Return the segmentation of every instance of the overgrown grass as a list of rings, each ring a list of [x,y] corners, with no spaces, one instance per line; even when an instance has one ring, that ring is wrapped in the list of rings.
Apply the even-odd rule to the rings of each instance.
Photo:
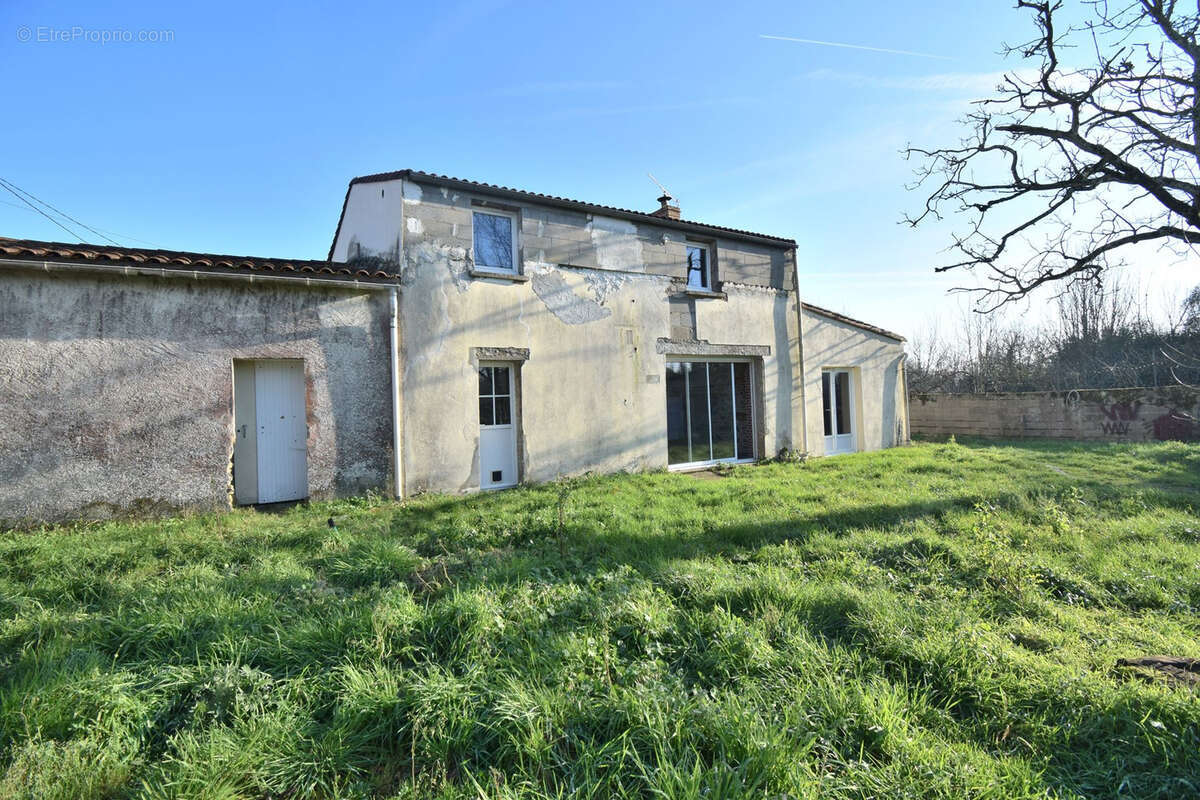
[[[549,485],[469,498],[423,497],[401,505],[376,499],[318,504],[277,515],[247,511],[158,522],[97,525],[0,534],[0,796],[9,797],[943,797],[1182,797],[1200,794],[1200,697],[1186,689],[1125,679],[1112,670],[1116,658],[1152,653],[1200,656],[1200,447],[1177,444],[1133,446],[995,445],[947,443],[796,464],[742,467],[722,479],[660,473],[580,480],[566,499],[560,552],[558,487]]]

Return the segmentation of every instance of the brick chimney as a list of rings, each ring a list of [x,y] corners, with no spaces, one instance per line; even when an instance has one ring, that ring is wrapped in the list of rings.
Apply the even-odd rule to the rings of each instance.
[[[660,208],[650,213],[653,216],[674,220],[680,219],[680,209],[678,205],[670,204],[674,198],[668,194],[664,193],[663,195],[657,198],[660,203]]]

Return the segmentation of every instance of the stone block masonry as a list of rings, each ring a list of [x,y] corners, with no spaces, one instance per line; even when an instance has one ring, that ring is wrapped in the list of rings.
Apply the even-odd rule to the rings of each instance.
[[[968,394],[914,394],[910,401],[910,421],[913,434],[932,436],[978,436],[994,438],[1039,438],[1133,442],[1171,440],[1200,441],[1200,391],[1187,387],[1169,387],[1051,392]]]

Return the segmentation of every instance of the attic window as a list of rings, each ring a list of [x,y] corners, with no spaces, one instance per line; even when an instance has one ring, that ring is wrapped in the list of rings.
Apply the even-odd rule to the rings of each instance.
[[[493,271],[513,273],[517,272],[518,256],[516,214],[503,211],[483,211],[475,210],[473,214],[473,235],[474,261],[476,268]]]
[[[687,284],[688,288],[708,291],[712,291],[711,268],[711,246],[705,243],[693,242],[688,242],[686,248]]]

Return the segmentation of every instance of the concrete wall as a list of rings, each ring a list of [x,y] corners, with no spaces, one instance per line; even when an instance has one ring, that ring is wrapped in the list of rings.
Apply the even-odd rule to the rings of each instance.
[[[1114,441],[1195,440],[1200,439],[1200,392],[1183,387],[1158,389],[1080,390],[1076,391],[978,394],[916,394],[910,399],[910,415],[913,433],[931,436],[968,435],[1002,438],[1041,438]]]
[[[391,428],[386,294],[298,287],[267,283],[15,271],[7,268],[0,275],[0,520],[9,522],[228,508],[234,427],[231,401],[234,358],[304,358],[307,387],[309,489],[314,498],[357,493],[389,485]]]
[[[807,450],[812,455],[824,455],[822,370],[835,368],[848,369],[852,372],[855,421],[859,450],[876,450],[905,443],[908,437],[908,426],[905,416],[905,389],[902,365],[904,351],[902,342],[832,318],[805,308],[802,320],[806,406]]]
[[[472,246],[470,210],[474,201],[518,212],[521,223],[520,240],[522,260],[527,264],[614,270],[669,276],[686,280],[686,241],[701,241],[716,244],[715,280],[794,290],[793,255],[789,249],[716,236],[697,236],[651,223],[640,223],[552,207],[521,204],[399,179],[353,184],[348,195],[342,225],[332,252],[332,260],[342,262],[358,259],[395,261],[403,239],[438,241],[465,249],[469,259]],[[402,195],[404,199],[404,226],[400,226]]]
[[[477,375],[472,359],[473,348],[511,348],[529,351],[520,368],[520,456],[523,480],[542,481],[586,471],[638,470],[667,467],[665,361],[678,347],[658,342],[672,337],[672,310],[687,309],[673,331],[716,345],[770,348],[759,369],[762,406],[760,456],[799,446],[800,377],[796,359],[798,332],[795,293],[784,290],[792,275],[790,250],[716,239],[719,275],[726,297],[698,298],[684,294],[685,235],[668,228],[531,205],[496,204],[519,213],[523,281],[472,276],[472,203],[489,202],[488,198],[399,180],[354,186],[333,258],[386,258],[394,237],[402,237],[402,429],[406,492],[471,490],[479,486]],[[403,219],[382,201],[404,191]]]

